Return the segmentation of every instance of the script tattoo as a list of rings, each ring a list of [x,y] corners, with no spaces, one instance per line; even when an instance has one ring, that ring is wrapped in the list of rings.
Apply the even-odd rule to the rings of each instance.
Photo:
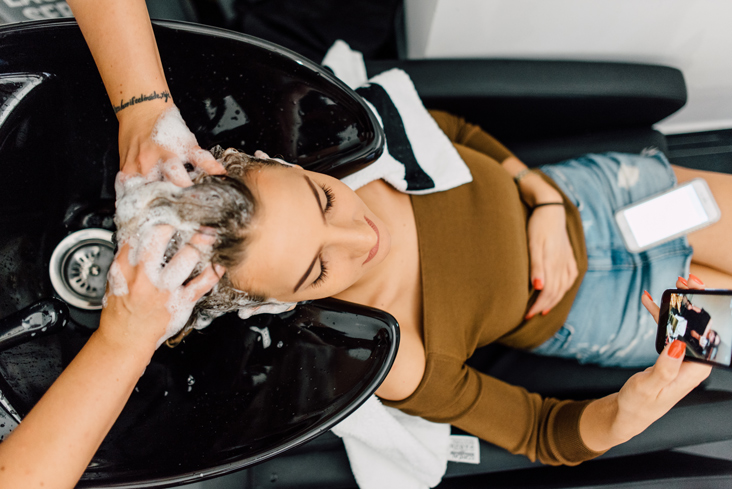
[[[170,93],[166,91],[162,93],[158,93],[155,91],[148,95],[142,94],[138,97],[133,96],[126,101],[122,100],[120,101],[120,105],[116,106],[113,106],[115,114],[124,109],[130,106],[141,103],[153,100],[159,99],[163,99],[166,103],[171,96]]]

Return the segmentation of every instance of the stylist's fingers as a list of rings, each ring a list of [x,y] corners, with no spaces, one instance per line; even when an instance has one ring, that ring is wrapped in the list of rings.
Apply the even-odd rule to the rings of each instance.
[[[196,146],[191,152],[190,157],[191,163],[205,172],[211,175],[218,175],[226,173],[226,171],[222,165],[216,160],[210,152]]]
[[[168,245],[175,234],[176,230],[172,226],[166,225],[159,225],[151,228],[144,232],[137,246],[136,255],[133,261],[142,261],[147,265],[145,269],[148,273],[163,267],[163,258]]]
[[[164,161],[161,165],[163,176],[169,181],[180,187],[188,187],[192,185],[192,181],[185,168],[183,161],[178,156]]]
[[[196,302],[213,288],[216,283],[218,282],[225,272],[224,267],[220,265],[210,265],[205,268],[203,272],[185,286],[185,291],[186,297],[191,304]]]
[[[165,267],[161,275],[163,283],[170,290],[181,285],[191,274],[201,259],[201,253],[208,251],[215,241],[215,237],[199,234],[194,235],[191,241],[181,248]]]

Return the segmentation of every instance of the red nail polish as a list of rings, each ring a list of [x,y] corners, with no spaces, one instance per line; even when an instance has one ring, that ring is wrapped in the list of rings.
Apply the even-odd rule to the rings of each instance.
[[[550,309],[546,310],[541,312],[542,316],[546,316],[550,311]]]
[[[696,276],[692,274],[689,274],[689,278],[693,280],[699,284],[700,285],[704,286],[705,284]]]
[[[685,286],[688,286],[688,282],[682,277],[678,277],[679,281]]]
[[[536,315],[534,314],[530,314],[532,315],[527,314],[525,317],[525,320],[529,320],[533,318]]]
[[[536,290],[542,290],[543,288],[543,283],[541,279],[537,278],[536,277],[533,281],[533,285]]]
[[[649,300],[653,301],[652,297],[651,296],[648,292],[644,290],[644,294]]]
[[[668,355],[673,358],[677,359],[681,357],[684,353],[686,348],[686,344],[682,341],[677,339],[671,345],[668,350]]]

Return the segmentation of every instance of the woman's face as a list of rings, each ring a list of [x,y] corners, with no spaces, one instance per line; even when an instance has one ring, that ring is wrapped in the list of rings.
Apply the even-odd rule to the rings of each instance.
[[[228,272],[234,287],[282,301],[292,302],[332,296],[348,288],[383,261],[390,249],[390,235],[384,224],[349,187],[332,177],[307,171],[299,167],[267,166],[251,171],[247,178],[247,182],[259,204],[250,229],[245,261]]]

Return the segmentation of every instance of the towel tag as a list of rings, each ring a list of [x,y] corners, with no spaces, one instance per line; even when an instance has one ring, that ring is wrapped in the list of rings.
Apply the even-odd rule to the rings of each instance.
[[[448,457],[448,461],[461,463],[480,464],[479,438],[473,436],[459,435],[450,435],[450,445]]]

